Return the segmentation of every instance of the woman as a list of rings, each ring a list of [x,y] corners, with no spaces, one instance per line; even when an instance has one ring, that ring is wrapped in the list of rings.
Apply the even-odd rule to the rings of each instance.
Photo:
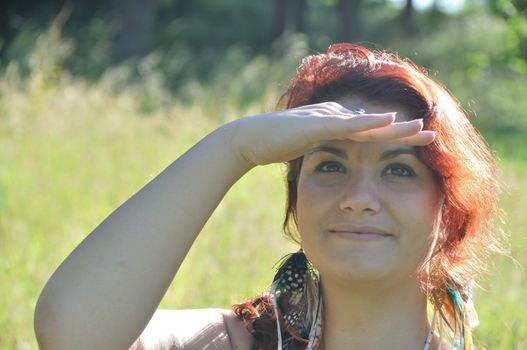
[[[104,220],[66,259],[46,284],[36,307],[35,324],[38,342],[42,349],[125,349],[131,346],[136,349],[345,349],[472,349],[470,332],[477,322],[470,294],[476,272],[492,242],[490,218],[496,208],[496,185],[491,154],[452,97],[418,68],[392,54],[371,51],[352,44],[336,44],[325,53],[305,59],[281,101],[282,111],[242,118],[222,126],[200,141]],[[214,310],[155,311],[196,236],[227,190],[252,167],[277,162],[287,162],[288,201],[284,228],[300,243],[302,250],[289,257],[278,271],[269,293],[234,307],[234,311]],[[427,307],[431,306],[434,315],[429,322]]]

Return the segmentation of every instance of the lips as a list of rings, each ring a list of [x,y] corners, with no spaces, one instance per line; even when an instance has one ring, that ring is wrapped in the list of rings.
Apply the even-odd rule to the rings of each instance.
[[[329,232],[336,235],[346,238],[362,240],[372,240],[385,238],[393,236],[385,230],[374,226],[362,226],[347,224],[338,224],[330,227]]]

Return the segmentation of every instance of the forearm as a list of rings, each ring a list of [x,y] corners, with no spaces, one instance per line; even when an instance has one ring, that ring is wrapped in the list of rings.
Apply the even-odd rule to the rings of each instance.
[[[36,308],[35,323],[39,344],[45,349],[124,349],[131,345],[151,317],[197,235],[228,189],[255,164],[267,164],[287,161],[301,156],[325,140],[383,141],[400,139],[403,144],[424,145],[433,141],[433,136],[422,131],[422,122],[394,123],[395,114],[367,114],[355,115],[337,103],[329,102],[240,119],[219,129],[204,139],[167,168],[157,177],[115,211],[78,246],[53,275],[43,291]]]
[[[228,129],[224,127],[208,136],[183,155],[143,188],[118,208],[91,233],[70,255],[53,275],[43,291],[37,306],[35,318],[38,334],[40,324],[42,336],[39,340],[42,346],[48,345],[54,348],[73,348],[126,349],[140,333],[157,307],[194,240],[213,211],[227,191],[250,167],[231,150]],[[52,338],[53,343],[46,344]]]

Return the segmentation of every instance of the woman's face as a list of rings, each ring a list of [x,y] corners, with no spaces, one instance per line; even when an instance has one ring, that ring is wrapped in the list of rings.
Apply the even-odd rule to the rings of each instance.
[[[392,278],[399,280],[413,276],[428,254],[435,238],[434,226],[437,215],[437,203],[440,195],[432,173],[418,158],[414,147],[386,143],[343,141],[325,141],[305,155],[298,179],[297,215],[299,232],[304,250],[324,278],[331,276],[347,280],[368,280]],[[362,108],[368,113],[380,113],[396,111],[398,121],[413,119],[402,106],[378,103],[355,96],[336,100],[349,109]]]

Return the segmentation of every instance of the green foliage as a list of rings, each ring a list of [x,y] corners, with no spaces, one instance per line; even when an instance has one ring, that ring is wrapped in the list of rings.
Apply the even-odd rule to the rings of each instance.
[[[58,17],[49,27],[46,31],[42,32],[30,22],[23,29],[17,36],[7,50],[6,55],[8,65],[12,65],[7,69],[17,69],[23,76],[34,75],[38,74],[43,76],[43,80],[51,80],[55,79],[62,69],[67,58],[69,58],[73,52],[74,44],[71,40],[64,39],[61,35],[62,23]]]
[[[31,327],[33,310],[39,293],[51,273],[79,241],[114,208],[187,148],[221,122],[221,118],[211,117],[210,111],[217,107],[233,117],[237,106],[230,106],[231,101],[205,100],[200,103],[182,105],[175,101],[166,104],[163,110],[150,111],[147,118],[135,88],[117,94],[108,82],[110,76],[92,87],[79,79],[59,78],[51,90],[36,81],[43,75],[35,74],[26,79],[13,75],[0,81],[0,103],[2,110],[0,128],[0,233],[0,282],[2,286],[0,298],[0,349],[35,349],[36,345]],[[272,265],[285,253],[293,248],[280,237],[283,194],[280,168],[267,167],[253,172],[232,189],[204,230],[163,303],[164,307],[226,306],[265,289],[272,276]],[[265,188],[264,200],[254,201],[253,188]],[[254,110],[263,110],[265,106],[252,104]],[[214,290],[218,293],[197,293],[201,290]],[[253,238],[267,236],[265,240]]]
[[[36,345],[31,327],[33,310],[40,291],[52,272],[71,250],[114,208],[197,140],[218,125],[237,116],[271,110],[301,57],[313,52],[310,47],[322,48],[331,42],[330,36],[322,34],[323,20],[319,22],[321,34],[317,37],[300,35],[289,39],[285,55],[279,58],[255,51],[242,42],[224,49],[202,47],[199,53],[188,43],[176,40],[142,59],[109,67],[108,45],[111,28],[105,23],[94,19],[84,42],[62,34],[62,21],[57,21],[44,31],[34,24],[26,23],[10,46],[0,76],[0,243],[0,349],[35,349]],[[445,82],[466,108],[477,116],[474,120],[502,160],[500,167],[509,190],[503,197],[502,206],[507,215],[506,231],[511,235],[512,259],[499,257],[475,298],[481,323],[476,332],[477,341],[489,349],[521,349],[527,347],[527,318],[520,310],[527,309],[527,280],[521,266],[527,265],[527,240],[525,236],[527,197],[525,136],[527,132],[525,88],[527,81],[526,63],[518,39],[524,25],[520,19],[510,20],[483,12],[473,13],[451,18],[428,13],[416,18],[420,24],[433,19],[434,30],[423,30],[413,38],[399,38],[396,31],[385,33],[395,25],[393,8],[366,15],[369,23],[378,23],[379,30],[368,32],[371,38],[429,68],[432,75]],[[162,303],[162,307],[172,308],[217,306],[225,307],[265,289],[273,274],[271,267],[283,254],[295,248],[280,237],[283,203],[282,168],[264,167],[250,173],[235,186],[204,229]],[[167,37],[175,38],[199,24],[174,21],[167,30]],[[89,72],[89,79],[78,77],[78,72]],[[318,6],[332,6],[333,1],[323,1]]]
[[[518,54],[517,47],[509,41],[510,26],[507,20],[483,11],[450,19],[439,29],[424,36],[402,40],[394,40],[391,46],[398,48],[398,52],[403,56],[409,57],[417,63],[429,69],[432,76],[445,83],[472,117],[474,122],[498,152],[499,157],[512,157],[525,160],[526,156],[522,146],[527,132],[527,101],[524,97],[527,83],[527,61]]]
[[[31,323],[34,307],[40,291],[52,272],[73,248],[112,210],[187,148],[226,119],[235,117],[241,109],[251,114],[269,108],[268,103],[277,97],[276,85],[259,88],[266,93],[261,101],[244,107],[237,106],[239,92],[247,82],[243,75],[223,77],[233,86],[240,84],[226,99],[205,99],[188,104],[168,100],[162,109],[150,110],[147,115],[134,87],[115,92],[111,79],[119,80],[117,72],[106,75],[97,85],[89,85],[80,80],[62,77],[56,81],[52,89],[36,82],[42,75],[36,74],[26,79],[13,75],[6,77],[5,71],[0,83],[1,120],[0,127],[0,258],[0,284],[9,288],[2,288],[0,296],[0,348],[5,349],[36,349]],[[224,307],[265,290],[273,275],[272,266],[282,255],[295,249],[280,236],[284,195],[281,169],[277,167],[262,167],[248,174],[231,190],[201,234],[162,303],[163,308]],[[527,335],[525,314],[517,312],[526,308],[526,279],[523,271],[508,258],[498,258],[493,271],[483,283],[485,290],[475,294],[481,322],[475,337],[490,349],[519,349],[525,346]],[[522,265],[526,264],[527,241],[524,234],[527,185],[524,175],[527,163],[510,159],[502,164],[504,176],[512,191],[504,196],[503,207],[507,213],[513,249],[512,256]],[[256,60],[240,71],[261,71]],[[212,114],[215,110],[224,111],[222,116]]]

